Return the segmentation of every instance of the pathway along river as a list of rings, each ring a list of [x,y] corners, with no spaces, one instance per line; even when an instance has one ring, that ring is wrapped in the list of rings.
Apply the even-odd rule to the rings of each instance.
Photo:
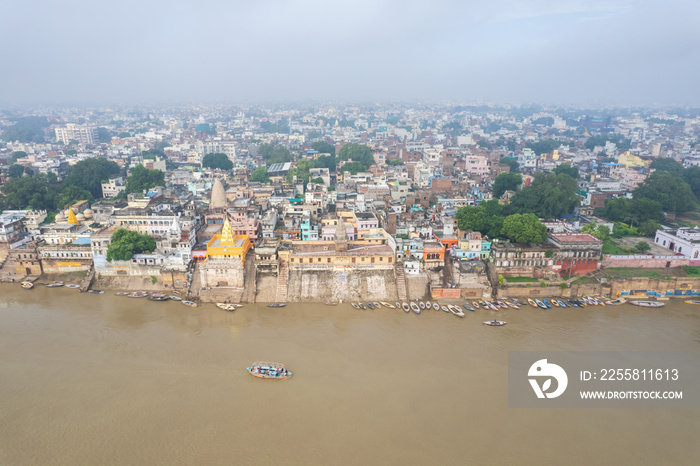
[[[81,294],[65,288],[24,291],[18,285],[0,284],[0,465],[150,464],[298,464],[533,464],[581,465],[600,464],[700,464],[700,411],[673,409],[508,409],[507,404],[507,351],[513,350],[700,350],[700,307],[673,301],[660,310],[624,306],[577,309],[478,311],[460,319],[442,312],[426,311],[420,316],[395,310],[358,311],[348,305],[292,304],[279,310],[250,304],[229,314],[210,304],[194,309],[175,302],[155,302],[118,296]],[[244,368],[254,360],[282,361],[296,374],[288,381],[271,381],[252,378]],[[483,326],[481,321],[497,316],[510,322],[503,329]]]

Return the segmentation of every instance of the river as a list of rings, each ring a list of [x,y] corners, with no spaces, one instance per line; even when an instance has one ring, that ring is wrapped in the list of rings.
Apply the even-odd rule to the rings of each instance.
[[[659,350],[700,351],[700,307],[673,301],[660,311],[626,306],[582,309],[478,311],[460,319],[440,311],[425,311],[420,316],[396,310],[353,310],[349,305],[291,304],[278,310],[250,304],[229,314],[209,304],[193,309],[172,301],[163,303],[104,294],[91,295],[64,288],[23,290],[17,284],[0,286],[0,465],[191,464],[324,464],[505,464],[537,465],[644,464],[700,465],[700,409],[508,409],[507,376],[508,350]],[[252,378],[244,368],[255,360],[281,361],[296,374],[288,381],[271,381]],[[509,322],[502,328],[485,327],[480,322],[496,316]]]

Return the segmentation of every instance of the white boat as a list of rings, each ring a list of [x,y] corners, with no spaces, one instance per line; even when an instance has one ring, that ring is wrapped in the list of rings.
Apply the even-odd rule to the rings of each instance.
[[[503,326],[507,324],[507,322],[505,321],[501,321],[496,320],[492,321],[487,321],[483,322],[484,325],[493,326]]]
[[[21,287],[25,289],[32,289],[34,286],[33,282],[25,281],[20,283]]]
[[[419,307],[415,302],[411,302],[410,304],[411,310],[413,310],[416,314],[420,314],[421,311]]]
[[[80,285],[74,284],[69,284],[65,285],[66,288],[75,289],[79,289],[80,287]]]
[[[411,312],[410,311],[410,308],[408,304],[405,302],[403,302],[402,307],[403,310],[407,313]]]
[[[420,308],[420,310],[424,310],[425,308],[425,303],[423,302],[419,302],[419,304],[418,304]]]
[[[461,318],[462,317],[465,315],[459,306],[455,305],[450,305],[449,308],[450,311],[455,315]]]
[[[441,309],[445,312],[449,312],[447,313],[451,312],[447,306],[443,305],[442,304]]]
[[[665,306],[665,303],[654,301],[629,301],[630,304],[642,307],[657,308],[659,308]]]
[[[216,303],[216,306],[223,310],[228,311],[233,311],[238,308],[243,306],[239,304],[227,303]]]
[[[440,305],[436,302],[434,302],[433,305],[433,309],[437,311],[440,310]]]

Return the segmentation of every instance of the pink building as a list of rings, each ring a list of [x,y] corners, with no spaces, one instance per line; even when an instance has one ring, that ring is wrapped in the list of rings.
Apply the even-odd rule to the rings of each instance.
[[[489,173],[488,162],[487,158],[482,156],[466,156],[466,169],[469,173],[479,175],[485,175]]]

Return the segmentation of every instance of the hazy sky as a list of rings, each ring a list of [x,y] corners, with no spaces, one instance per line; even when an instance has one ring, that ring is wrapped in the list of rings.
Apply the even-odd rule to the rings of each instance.
[[[0,35],[3,62],[0,74],[0,103],[150,103],[156,101],[185,101],[358,100],[454,100],[458,101],[568,103],[592,105],[619,104],[700,104],[700,0],[635,1],[631,0],[461,0],[367,0],[345,1],[321,0],[166,0],[123,0],[110,2],[79,0],[8,0],[3,2]]]

